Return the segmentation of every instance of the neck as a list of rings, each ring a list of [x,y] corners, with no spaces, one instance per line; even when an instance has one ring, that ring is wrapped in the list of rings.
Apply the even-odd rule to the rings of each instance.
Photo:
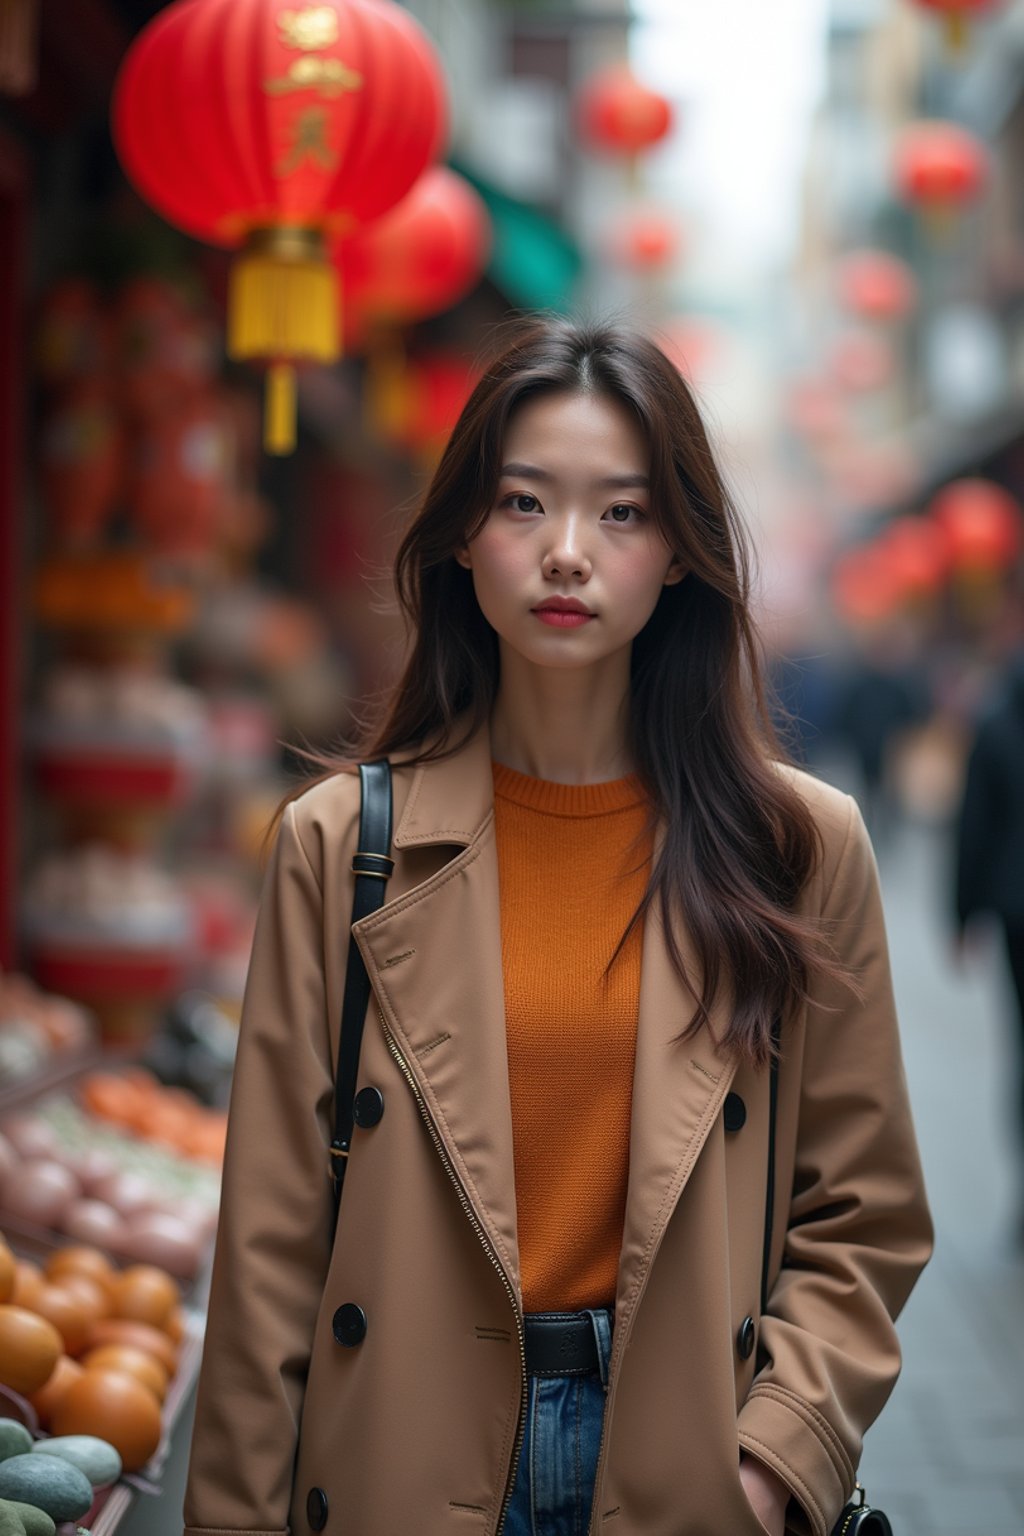
[[[597,668],[584,674],[574,669],[536,668],[503,648],[500,684],[491,717],[491,746],[493,759],[522,773],[562,784],[589,784],[617,779],[634,771],[635,766],[629,742],[629,695],[628,656],[614,668]]]

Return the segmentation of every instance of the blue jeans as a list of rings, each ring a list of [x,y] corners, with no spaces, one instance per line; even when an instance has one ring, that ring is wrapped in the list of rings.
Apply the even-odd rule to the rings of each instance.
[[[527,1420],[517,1472],[502,1536],[586,1536],[590,1520],[595,1476],[601,1439],[611,1343],[612,1313],[607,1309],[586,1309],[592,1322],[598,1347],[599,1370],[578,1376],[528,1377]]]

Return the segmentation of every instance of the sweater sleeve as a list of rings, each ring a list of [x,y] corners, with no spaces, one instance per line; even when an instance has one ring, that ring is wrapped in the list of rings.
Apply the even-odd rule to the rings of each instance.
[[[902,1063],[876,864],[859,809],[851,799],[846,841],[822,912],[834,949],[861,984],[862,1001],[841,983],[821,980],[813,986],[804,1049],[793,1182],[780,1270],[771,1289],[760,1332],[765,1361],[738,1416],[741,1449],[767,1464],[791,1489],[788,1530],[826,1536],[852,1489],[865,1430],[879,1414],[899,1374],[900,1352],[894,1322],[931,1251],[932,1233]]]
[[[322,904],[319,881],[300,841],[293,804],[287,807],[265,880],[246,985],[231,1094],[218,1230],[184,1509],[187,1536],[228,1532],[242,1536],[283,1536],[287,1530],[299,1421],[315,1323],[332,1245],[333,1205],[328,1170],[333,1078],[325,993]]]

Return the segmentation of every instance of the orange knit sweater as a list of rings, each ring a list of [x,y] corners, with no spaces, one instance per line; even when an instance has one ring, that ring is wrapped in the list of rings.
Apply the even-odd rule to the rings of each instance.
[[[627,1188],[630,1117],[640,977],[642,928],[635,929],[605,984],[602,973],[646,887],[651,848],[645,832],[646,804],[637,776],[590,785],[564,785],[528,776],[493,763],[508,1055],[523,1301],[526,1312],[579,1309],[613,1304]]]

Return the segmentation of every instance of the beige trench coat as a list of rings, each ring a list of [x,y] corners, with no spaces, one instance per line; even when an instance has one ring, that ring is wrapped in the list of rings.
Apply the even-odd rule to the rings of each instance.
[[[448,762],[394,770],[396,867],[384,906],[353,929],[373,983],[358,1082],[383,1094],[380,1123],[356,1132],[335,1241],[327,1152],[349,926],[359,780],[344,773],[308,790],[288,808],[267,875],[245,999],[232,1096],[222,1204],[185,1508],[187,1535],[302,1536],[317,1528],[343,1536],[494,1536],[503,1519],[523,1423],[525,1386],[489,736],[484,728]],[[815,987],[816,1006],[787,1023],[779,1090],[776,1199],[769,1307],[760,1317],[769,1074],[718,1056],[709,1036],[674,1043],[693,1007],[671,968],[657,921],[645,923],[625,1219],[604,1432],[594,1498],[591,1536],[764,1536],[737,1477],[741,1447],[771,1466],[793,1490],[792,1529],[825,1536],[852,1487],[864,1430],[881,1410],[900,1369],[894,1321],[930,1251],[931,1231],[902,1069],[875,862],[854,800],[801,772],[787,768],[824,834],[825,860],[804,891],[803,908],[833,924],[835,946],[863,984],[863,1003],[837,984]],[[366,1336],[355,1348],[336,1342],[331,1321],[346,1302],[365,1312]],[[739,1131],[726,1132],[721,1108],[728,1092],[741,1097],[747,1116]],[[736,1341],[749,1317],[758,1345],[746,1359]]]

